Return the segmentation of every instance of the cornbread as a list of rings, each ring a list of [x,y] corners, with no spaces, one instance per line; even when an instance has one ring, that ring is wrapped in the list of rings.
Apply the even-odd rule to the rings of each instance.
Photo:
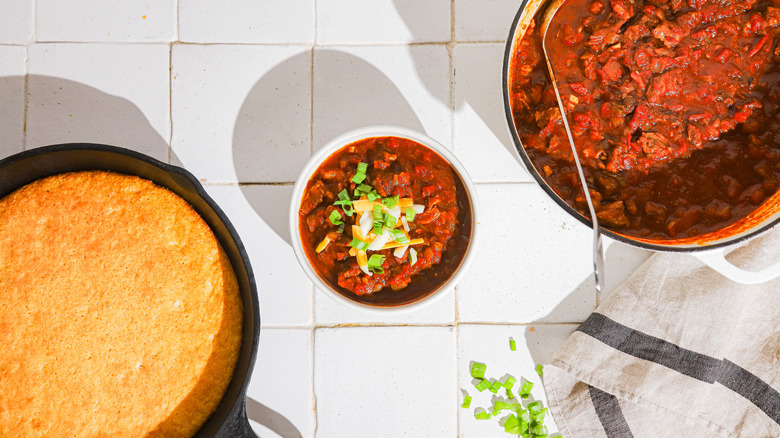
[[[242,306],[235,274],[226,255],[206,223],[184,200],[167,190],[141,178],[100,171],[65,173],[35,181],[0,200],[0,437],[139,437],[144,436],[191,437],[216,408],[232,376],[241,342]]]

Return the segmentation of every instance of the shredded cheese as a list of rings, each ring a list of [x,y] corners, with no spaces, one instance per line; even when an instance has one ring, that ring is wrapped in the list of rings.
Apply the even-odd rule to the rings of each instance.
[[[327,247],[330,242],[330,240],[326,235],[324,238],[315,249],[316,253],[320,253],[322,251]]]
[[[402,244],[399,243],[394,241],[386,244],[381,248],[381,250],[390,249],[399,247],[407,245],[415,245],[422,244],[424,243],[424,239],[420,238],[416,239],[411,239],[408,243]]]

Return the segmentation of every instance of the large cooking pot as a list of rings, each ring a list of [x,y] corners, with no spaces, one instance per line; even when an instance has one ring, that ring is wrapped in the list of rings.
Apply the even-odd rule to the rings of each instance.
[[[32,149],[0,160],[0,198],[33,181],[56,174],[73,171],[90,170],[103,170],[142,177],[170,190],[190,204],[209,226],[227,254],[237,277],[244,311],[243,318],[242,344],[232,379],[219,405],[195,436],[199,438],[212,437],[255,437],[247,419],[245,403],[245,394],[257,354],[260,326],[260,319],[256,285],[248,256],[236,231],[226,216],[191,173],[181,168],[169,165],[137,152],[118,147],[93,144],[63,144]]]
[[[762,205],[745,218],[718,231],[697,237],[673,240],[653,240],[621,234],[602,227],[601,231],[604,235],[632,246],[657,251],[689,253],[733,281],[748,284],[760,283],[780,276],[780,260],[759,271],[746,271],[728,262],[725,257],[730,250],[747,242],[747,240],[773,228],[780,220],[780,190]],[[505,114],[511,136],[517,151],[526,168],[545,192],[563,209],[588,227],[592,227],[592,221],[564,201],[547,183],[531,161],[518,135],[514,120],[510,98],[511,88],[510,79],[515,68],[513,55],[516,51],[516,46],[537,14],[543,11],[550,2],[545,0],[523,0],[512,24],[506,44],[502,74],[502,81]]]

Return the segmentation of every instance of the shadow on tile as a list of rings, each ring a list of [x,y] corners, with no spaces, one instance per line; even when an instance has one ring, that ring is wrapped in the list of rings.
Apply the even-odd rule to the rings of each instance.
[[[302,434],[289,420],[279,413],[251,398],[247,396],[246,401],[246,406],[247,416],[249,420],[256,422],[272,431],[282,438],[301,438]]]
[[[147,118],[135,104],[126,99],[103,92],[95,88],[73,81],[61,78],[38,75],[28,75],[28,97],[30,106],[26,123],[27,139],[27,149],[53,144],[77,142],[88,143],[98,143],[124,147],[144,153],[165,162],[169,161],[169,147],[167,142],[152,126]]]
[[[502,117],[497,117],[496,107],[503,107],[503,92],[496,93],[495,101],[485,99],[483,90],[474,89],[464,92],[464,98],[454,101],[452,111],[458,111],[463,105],[469,105],[495,136],[518,162],[523,164],[516,155],[515,147],[507,135],[508,129],[506,120]],[[406,24],[414,36],[424,31],[419,27],[426,24],[422,21],[414,20],[414,8],[409,5],[414,4],[404,0],[393,0],[399,15],[403,17]],[[435,84],[427,83],[431,79],[426,80],[426,75],[418,74],[421,80],[432,94],[446,105],[450,105],[450,95],[436,95],[436,89]],[[499,90],[502,86],[501,77],[501,64],[496,66],[496,71],[490,76],[495,78],[495,83],[489,85]],[[483,27],[507,28],[507,19],[510,23],[513,17],[500,17],[503,21],[492,23],[485,23]],[[416,59],[415,63],[419,66],[425,65],[424,60]],[[492,68],[489,64],[487,67]]]
[[[355,128],[379,124],[397,125],[418,131],[425,131],[411,106],[390,79],[376,67],[357,57],[341,51],[329,49],[317,49],[314,54],[313,74],[317,75],[319,71],[332,71],[342,68],[345,73],[339,83],[329,83],[326,90],[312,90],[316,98],[312,109],[313,115],[312,120],[319,120],[324,130],[331,134],[328,139]],[[295,109],[285,105],[283,96],[291,94],[290,90],[302,87],[309,88],[318,79],[301,73],[297,67],[302,63],[300,57],[310,58],[311,53],[307,52],[282,62],[262,77],[249,92],[242,106],[235,124],[233,142],[233,155],[234,165],[239,181],[255,181],[262,161],[267,160],[271,153],[290,144],[289,135],[273,123],[280,118],[279,111],[287,114],[280,117],[297,117]],[[287,243],[291,243],[288,217],[292,190],[279,192],[268,191],[264,194],[250,193],[246,185],[242,185],[242,192],[249,203],[260,217]],[[323,145],[313,144],[314,151]]]
[[[605,289],[602,293],[600,299],[602,301],[622,285],[638,267],[652,255],[651,251],[639,249],[614,241],[607,249],[605,253],[605,268],[606,284]],[[537,322],[561,322],[578,323],[582,321],[566,321],[562,315],[570,314],[570,307],[581,304],[582,297],[592,294],[596,294],[594,277],[592,273],[565,298],[547,315],[537,320]],[[544,345],[536,341],[539,334],[532,324],[525,329],[526,344],[536,364],[551,360],[550,352],[545,351]]]

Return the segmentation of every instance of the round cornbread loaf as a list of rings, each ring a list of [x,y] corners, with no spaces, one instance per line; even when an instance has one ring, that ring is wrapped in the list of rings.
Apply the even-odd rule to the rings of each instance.
[[[145,179],[103,171],[65,173],[34,181],[0,200],[0,437],[89,437],[192,436],[216,408],[231,379],[241,343],[242,305],[235,274],[223,249],[203,219],[181,198]]]

